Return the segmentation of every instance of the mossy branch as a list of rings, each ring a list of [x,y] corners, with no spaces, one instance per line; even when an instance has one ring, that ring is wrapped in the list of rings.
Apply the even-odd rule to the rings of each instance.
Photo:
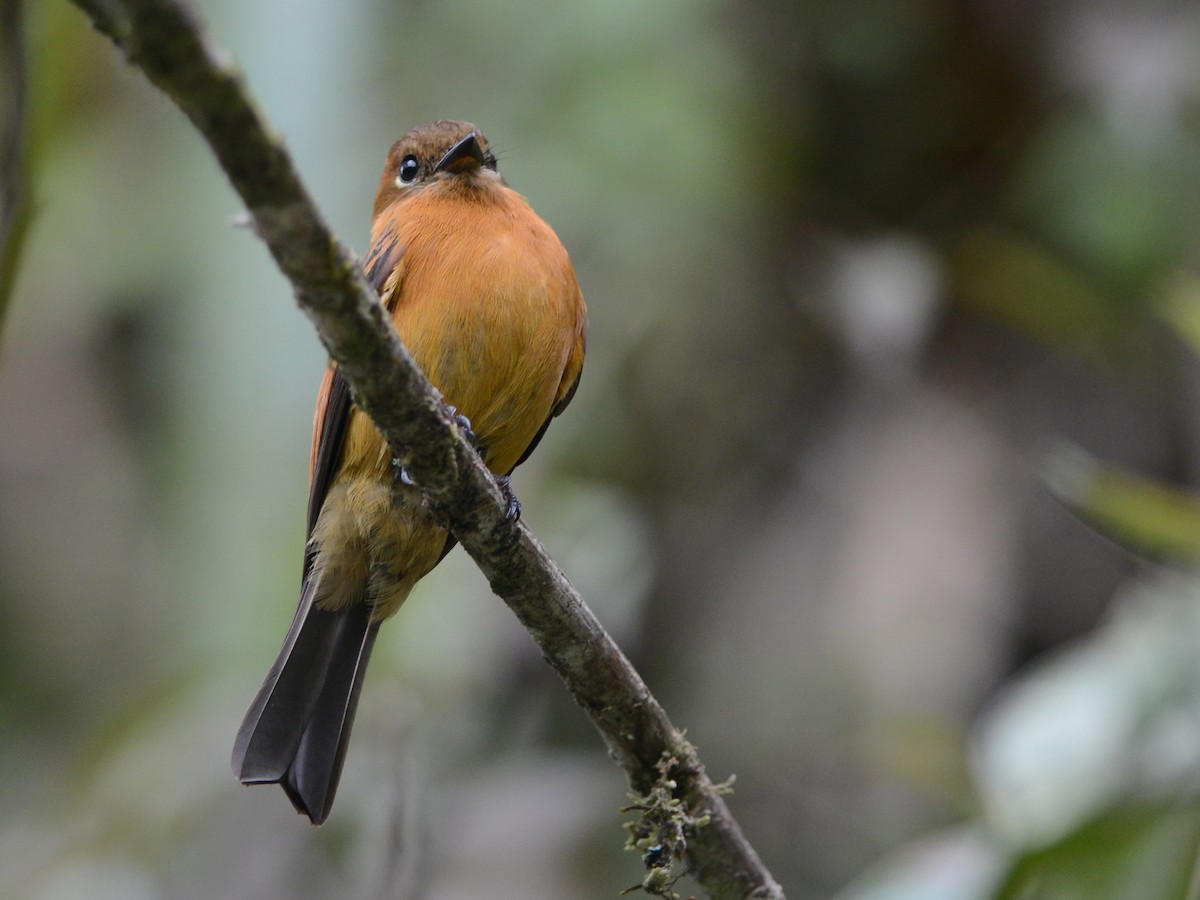
[[[178,0],[73,0],[131,61],[186,114],[206,140],[248,209],[256,229],[294,289],[299,306],[312,321],[324,345],[414,481],[431,500],[447,512],[454,534],[533,637],[579,704],[588,712],[637,795],[649,795],[664,779],[659,762],[669,758],[673,797],[680,800],[688,869],[714,898],[783,898],[781,890],[742,833],[704,767],[639,676],[526,526],[506,521],[504,501],[485,465],[457,430],[438,394],[413,362],[351,253],[331,234],[301,182],[282,143],[257,112],[232,61],[205,39],[192,12]]]

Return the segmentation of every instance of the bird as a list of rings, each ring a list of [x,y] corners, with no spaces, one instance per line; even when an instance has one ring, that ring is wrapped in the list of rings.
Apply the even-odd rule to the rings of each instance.
[[[499,174],[496,157],[481,130],[466,121],[441,120],[411,129],[390,148],[373,206],[371,240],[362,268],[412,356],[468,430],[481,457],[503,487],[574,396],[584,362],[587,311],[572,263],[558,236]],[[233,772],[243,784],[279,783],[297,811],[319,826],[330,814],[341,773],[365,672],[381,623],[396,613],[414,587],[455,545],[444,516],[427,505],[368,416],[355,403],[349,385],[331,361],[319,389],[312,440],[307,529],[299,602],[281,649],[236,736],[232,757]]]

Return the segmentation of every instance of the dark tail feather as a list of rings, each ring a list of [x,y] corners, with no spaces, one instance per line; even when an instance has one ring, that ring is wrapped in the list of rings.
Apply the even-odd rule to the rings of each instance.
[[[282,786],[298,811],[306,813],[314,824],[321,824],[329,815],[340,777],[363,679],[380,623],[370,621],[371,607],[365,603],[339,614],[334,629],[334,647],[325,681]]]
[[[332,612],[313,606],[311,581],[307,586],[279,655],[246,715],[235,741],[232,762],[234,773],[245,784],[279,782],[298,811],[307,814],[315,825],[326,820],[334,799],[363,678],[379,625],[370,621],[371,607],[361,603],[345,611]]]

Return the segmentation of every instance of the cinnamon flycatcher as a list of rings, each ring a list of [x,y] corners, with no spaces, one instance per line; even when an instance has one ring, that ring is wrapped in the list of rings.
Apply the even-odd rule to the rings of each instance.
[[[531,453],[554,417],[567,406],[578,382],[584,359],[586,308],[568,255],[554,232],[498,174],[496,160],[481,132],[469,123],[443,120],[411,130],[391,148],[374,203],[371,245],[363,267],[414,359],[450,405],[469,420],[485,463],[497,476],[506,476]],[[318,825],[327,818],[334,798],[365,670],[381,622],[395,614],[413,588],[451,549],[455,539],[394,462],[388,445],[369,418],[353,404],[348,385],[331,364],[319,391],[314,427],[306,549],[299,604],[281,650],[234,741],[233,770],[243,783],[280,783],[295,807]]]

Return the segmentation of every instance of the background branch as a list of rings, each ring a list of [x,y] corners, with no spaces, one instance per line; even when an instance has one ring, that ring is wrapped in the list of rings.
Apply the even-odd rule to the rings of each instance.
[[[455,535],[540,646],[542,652],[592,718],[637,795],[648,795],[666,785],[681,802],[687,864],[713,897],[783,897],[783,893],[745,838],[692,748],[671,723],[642,680],[526,526],[504,521],[504,504],[487,469],[455,429],[439,397],[407,353],[349,251],[334,238],[312,204],[283,147],[259,117],[231,63],[207,43],[185,6],[166,0],[75,0],[104,34],[185,112],[207,141],[248,208],[258,232],[296,292],[297,302],[315,324],[319,337],[410,474],[431,500],[447,510]]]

